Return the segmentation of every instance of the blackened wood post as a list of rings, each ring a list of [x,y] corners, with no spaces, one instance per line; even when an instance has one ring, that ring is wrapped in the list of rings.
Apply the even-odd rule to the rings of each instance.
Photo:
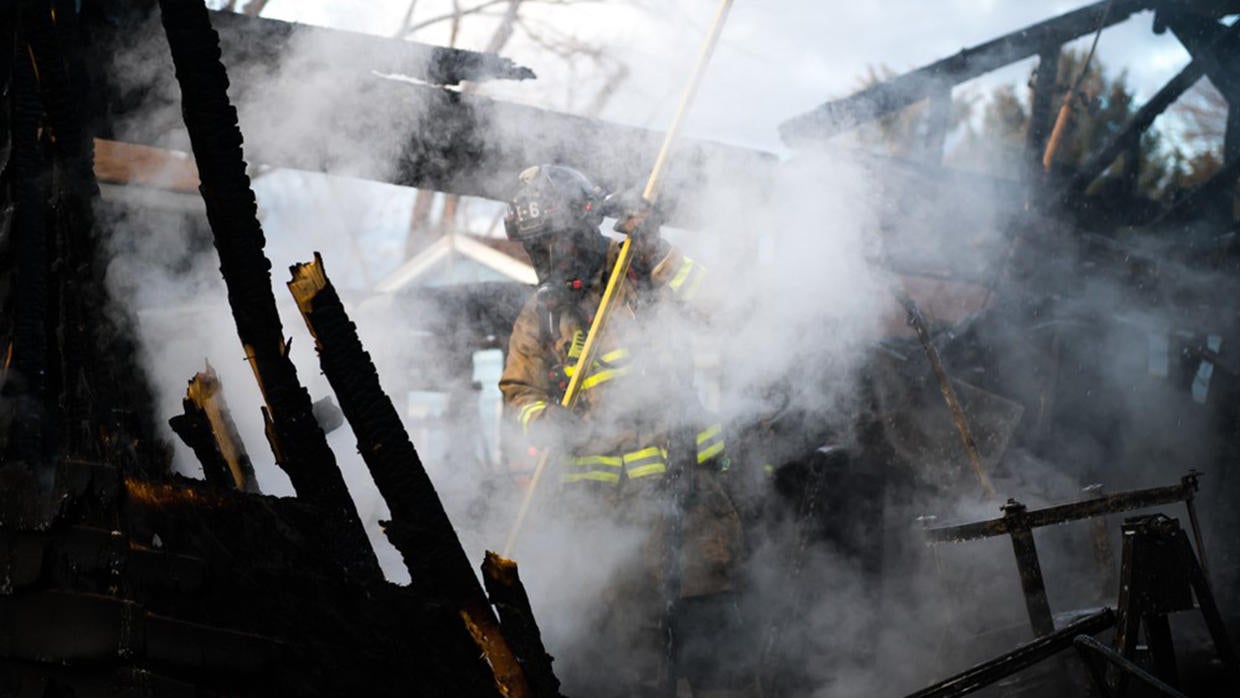
[[[389,539],[399,551],[411,575],[412,585],[432,602],[446,604],[457,612],[492,668],[497,690],[504,696],[519,697],[531,695],[526,679],[506,640],[431,481],[391,401],[381,387],[376,370],[323,267],[321,258],[316,252],[314,262],[293,265],[288,286],[315,341],[322,368],[357,439],[359,451],[393,517],[385,526]]]
[[[1028,129],[1026,135],[1026,151],[1031,171],[1038,172],[1046,142],[1050,131],[1054,97],[1057,93],[1056,89],[1061,48],[1060,44],[1052,44],[1041,49],[1034,82]]]
[[[552,668],[553,658],[546,650],[525,589],[521,581],[516,563],[493,552],[488,551],[481,569],[487,594],[498,613],[503,633],[524,671],[533,695],[537,698],[560,698],[559,681]]]
[[[926,118],[926,129],[922,161],[928,164],[938,165],[942,163],[943,152],[947,134],[951,127],[952,109],[952,92],[950,87],[944,87],[930,95],[929,108]]]
[[[237,331],[266,403],[268,431],[278,464],[288,475],[299,497],[322,510],[330,519],[327,546],[346,569],[365,578],[378,579],[382,573],[324,433],[313,416],[310,397],[298,379],[288,352],[271,285],[270,264],[264,253],[265,238],[257,217],[256,200],[246,173],[237,113],[227,97],[228,77],[220,59],[219,40],[201,0],[160,0],[161,14],[181,90],[182,111],[200,177],[201,189]]]
[[[11,57],[13,113],[11,127],[14,211],[12,235],[15,298],[12,333],[4,358],[4,396],[14,401],[14,415],[8,438],[7,462],[19,462],[38,475],[38,481],[49,492],[51,487],[51,471],[40,466],[44,461],[46,449],[49,355],[47,318],[49,313],[48,221],[47,212],[51,183],[51,169],[46,161],[41,137],[44,109],[41,103],[37,56],[27,43]],[[25,43],[36,20],[23,17],[21,42]],[[18,8],[14,7],[9,12],[15,16]]]
[[[1111,539],[1111,533],[1106,515],[1100,515],[1089,519],[1094,557],[1097,568],[1098,576],[1101,581],[1099,588],[1100,598],[1107,599],[1115,592],[1117,582],[1116,573],[1116,562]],[[1083,492],[1090,497],[1105,497],[1105,492],[1103,486],[1096,483],[1083,488]]]
[[[1025,519],[1026,507],[1015,500],[1009,499],[1003,510],[1008,532],[1011,538],[1027,609],[1035,636],[1044,636],[1055,632],[1054,623],[1045,590],[1045,586],[1031,529]]]

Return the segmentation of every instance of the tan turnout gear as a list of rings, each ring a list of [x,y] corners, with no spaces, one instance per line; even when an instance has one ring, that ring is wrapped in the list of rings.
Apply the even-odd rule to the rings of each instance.
[[[652,532],[647,565],[657,580],[662,521],[638,502],[667,471],[668,444],[671,414],[664,414],[673,397],[668,391],[690,390],[692,365],[687,351],[666,334],[666,323],[642,323],[642,318],[659,312],[660,306],[690,302],[699,289],[705,272],[701,265],[672,246],[662,260],[653,260],[647,287],[630,280],[623,287],[613,315],[599,342],[598,358],[583,381],[574,411],[588,435],[574,451],[556,456],[562,488],[586,487],[615,510],[610,514],[631,521],[645,518]],[[572,306],[553,312],[532,297],[514,324],[500,386],[508,414],[528,437],[538,435],[540,422],[559,400],[572,371],[620,246],[611,240],[605,262]],[[731,589],[730,573],[741,546],[738,516],[716,478],[725,461],[722,425],[704,419],[697,434],[699,496],[694,497],[684,515],[685,572],[682,586],[687,596]]]
[[[697,405],[692,384],[693,365],[683,332],[678,331],[679,310],[700,290],[705,273],[700,264],[664,243],[661,259],[642,260],[646,274],[630,273],[598,344],[597,357],[582,380],[572,416],[559,406],[619,252],[619,243],[609,240],[604,263],[572,293],[555,296],[550,302],[537,294],[528,301],[515,323],[500,384],[506,412],[536,448],[553,447],[549,482],[558,480],[560,491],[553,504],[561,515],[586,524],[608,520],[620,529],[641,531],[640,557],[614,571],[601,595],[602,610],[588,641],[576,648],[593,662],[607,662],[612,686],[591,686],[596,696],[627,695],[630,689],[657,681],[665,652],[663,576],[668,559],[670,497],[662,484],[668,469],[670,431],[690,419],[697,431],[693,494],[680,513],[681,598],[710,599],[731,592],[743,546],[740,519],[720,480],[727,465],[723,428],[697,406],[697,414],[685,415],[685,404]],[[567,446],[550,438],[544,427],[559,419],[575,431]]]

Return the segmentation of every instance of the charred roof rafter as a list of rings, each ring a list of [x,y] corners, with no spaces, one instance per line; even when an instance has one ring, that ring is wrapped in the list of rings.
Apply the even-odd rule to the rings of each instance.
[[[786,144],[795,145],[814,140],[824,139],[909,106],[940,91],[1023,59],[1038,55],[1084,35],[1126,20],[1135,13],[1154,8],[1160,4],[1159,0],[1104,0],[1024,28],[979,45],[963,49],[956,54],[870,87],[847,97],[827,102],[806,113],[788,120],[780,125],[780,134]]]

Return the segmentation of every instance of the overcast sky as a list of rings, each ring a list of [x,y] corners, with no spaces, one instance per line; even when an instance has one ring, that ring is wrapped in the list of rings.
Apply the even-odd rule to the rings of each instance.
[[[1025,0],[872,0],[868,2],[828,3],[815,0],[737,0],[686,128],[690,135],[780,151],[777,124],[826,100],[852,93],[868,66],[884,65],[898,71],[915,68],[1028,25],[1089,4],[1084,2],[1029,2]],[[632,72],[603,113],[606,118],[657,128],[666,126],[717,3],[713,0],[685,0],[637,5],[642,0],[599,0],[569,7],[530,6],[529,14],[592,45],[604,45],[627,62]],[[1170,32],[1156,37],[1151,30],[1152,13],[1144,12],[1103,32],[1098,49],[1098,57],[1111,69],[1126,69],[1140,99],[1151,94],[1189,60]],[[272,0],[263,14],[269,17],[391,36],[410,0]],[[488,86],[490,93],[551,108],[566,108],[566,81],[589,85],[591,75],[566,76],[558,60],[519,38],[502,53],[538,71],[539,82]],[[1034,63],[1031,59],[962,86],[963,90],[985,90],[999,82],[1024,84]],[[465,25],[461,46],[478,49],[493,27],[485,18]],[[439,0],[419,0],[417,16],[425,18],[441,13],[448,4]],[[442,26],[414,37],[429,43],[445,43],[446,31]],[[1077,42],[1087,47],[1092,35]]]

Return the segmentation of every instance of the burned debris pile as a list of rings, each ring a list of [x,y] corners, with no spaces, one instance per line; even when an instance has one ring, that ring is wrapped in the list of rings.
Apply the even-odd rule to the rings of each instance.
[[[208,218],[242,346],[263,394],[267,437],[297,493],[296,499],[262,496],[212,367],[190,380],[182,413],[171,425],[203,461],[205,483],[171,473],[169,451],[156,437],[144,375],[135,364],[130,331],[109,311],[99,240],[108,233],[92,215],[99,191],[92,172],[92,115],[81,17],[73,3],[31,2],[6,5],[4,141],[14,146],[4,152],[4,337],[5,341],[3,503],[0,513],[4,629],[0,690],[5,695],[370,695],[555,696],[556,685],[527,603],[519,628],[502,629],[379,383],[342,378],[340,400],[373,462],[367,459],[394,512],[389,532],[416,569],[415,585],[401,587],[385,582],[307,393],[297,380],[276,310],[264,244],[215,31],[201,2],[160,3]],[[321,340],[351,328],[338,306],[322,302],[334,293],[318,267],[323,286],[304,296],[307,321]],[[504,633],[514,635],[540,668],[541,691],[532,694]],[[525,596],[514,570],[503,585],[509,605]],[[497,64],[487,56],[454,63],[458,80],[465,66]],[[338,374],[331,347],[320,346],[330,375]],[[342,358],[369,367],[359,348]]]

